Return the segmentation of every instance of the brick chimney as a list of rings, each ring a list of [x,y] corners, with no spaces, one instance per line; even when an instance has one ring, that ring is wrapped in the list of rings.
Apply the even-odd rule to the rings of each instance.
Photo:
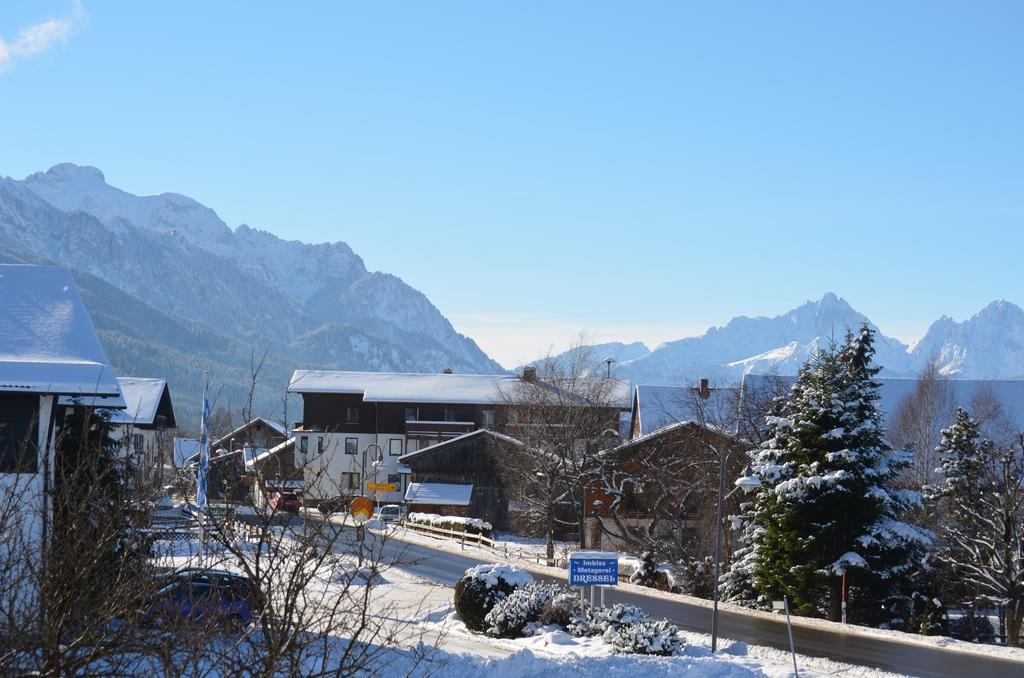
[[[709,397],[710,393],[709,378],[700,378],[699,383],[698,393],[701,398],[706,399]]]
[[[528,382],[535,382],[537,377],[536,368],[527,366],[523,368],[522,380]]]
[[[444,368],[442,373],[447,375],[449,374],[453,374],[453,370],[449,367],[445,367],[447,368]]]

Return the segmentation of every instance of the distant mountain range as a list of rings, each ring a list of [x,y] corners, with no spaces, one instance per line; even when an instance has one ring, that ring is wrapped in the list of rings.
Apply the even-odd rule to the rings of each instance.
[[[57,263],[71,268],[118,375],[168,378],[180,420],[188,425],[197,414],[202,370],[207,369],[220,403],[236,411],[245,398],[251,357],[269,351],[256,395],[254,413],[283,418],[282,398],[290,374],[295,367],[358,370],[499,373],[504,371],[470,339],[460,334],[424,295],[388,273],[367,271],[361,258],[342,242],[312,245],[280,238],[244,225],[232,230],[212,210],[187,197],[171,193],[139,197],[109,185],[98,168],[62,164],[19,181],[0,177],[0,261],[15,263]]]
[[[429,372],[500,373],[505,370],[464,335],[460,335],[425,296],[392,274],[367,271],[361,258],[342,242],[310,245],[240,225],[232,231],[212,210],[187,197],[171,193],[139,197],[109,185],[99,169],[63,163],[21,181],[0,177],[0,262],[61,264],[71,268],[113,365],[121,376],[164,377],[169,380],[179,420],[190,430],[197,419],[202,371],[208,369],[215,396],[236,414],[247,393],[251,357],[268,353],[256,392],[253,414],[296,420],[299,412],[284,412],[284,387],[295,368]],[[792,374],[818,348],[865,323],[876,326],[837,295],[830,293],[777,317],[738,317],[699,336],[664,343],[651,351],[641,342],[599,344],[590,352],[594,359],[612,358],[614,374],[639,384],[670,385],[695,382],[700,376],[734,384],[747,373]],[[963,323],[944,317],[936,321],[921,340],[909,346],[878,331],[876,357],[884,376],[913,377],[933,357],[948,376],[967,379],[1024,379],[1024,311],[1012,303],[997,300]]]
[[[909,346],[884,334],[865,316],[833,293],[828,293],[816,301],[809,301],[793,310],[774,317],[737,317],[722,327],[713,327],[702,335],[664,343],[648,353],[642,344],[604,344],[593,347],[593,357],[600,360],[606,353],[617,361],[614,368],[616,376],[644,384],[667,385],[694,383],[703,376],[720,383],[737,383],[744,374],[768,374],[792,375],[816,350],[833,340],[842,341],[848,329],[857,330],[864,322],[876,331],[876,363],[883,367],[882,377],[915,377],[931,359],[937,360],[942,373],[952,378],[1017,380],[1024,379],[1024,311],[1013,303],[996,300],[967,320],[958,323],[946,316],[934,322],[922,339]],[[625,358],[627,345],[641,352],[635,357]]]

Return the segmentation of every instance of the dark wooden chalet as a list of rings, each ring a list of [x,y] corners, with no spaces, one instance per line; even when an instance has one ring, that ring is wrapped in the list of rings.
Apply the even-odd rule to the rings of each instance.
[[[399,461],[411,469],[410,483],[472,486],[469,505],[461,509],[450,505],[424,506],[411,505],[409,510],[447,514],[455,514],[484,519],[497,529],[508,529],[508,498],[500,473],[501,463],[500,457],[503,446],[522,444],[509,437],[484,428],[402,456]]]

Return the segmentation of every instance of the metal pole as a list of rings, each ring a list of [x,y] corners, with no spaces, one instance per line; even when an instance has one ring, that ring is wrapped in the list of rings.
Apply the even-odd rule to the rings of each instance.
[[[595,586],[591,584],[590,589],[590,599],[591,607],[594,607],[595,601]]]
[[[601,585],[600,590],[600,596],[601,606],[605,608],[605,591],[606,587]]]
[[[718,621],[718,611],[719,593],[718,584],[720,572],[720,558],[724,504],[725,460],[725,455],[720,455],[720,466],[718,496],[718,506],[716,526],[716,537],[714,559],[713,602],[712,641],[711,649],[713,654],[717,649]]]
[[[784,596],[784,602],[787,619],[787,626],[793,662],[795,678],[799,678],[792,631],[788,601],[788,596]]]
[[[846,575],[845,569],[842,574],[842,582],[841,589],[842,587],[841,609],[842,623],[847,624],[847,598]]]

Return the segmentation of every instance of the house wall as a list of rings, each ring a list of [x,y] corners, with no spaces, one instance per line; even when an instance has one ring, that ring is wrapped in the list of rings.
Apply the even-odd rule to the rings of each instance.
[[[500,407],[486,405],[402,402],[398,403],[365,403],[361,395],[343,394],[303,394],[303,422],[293,433],[296,438],[296,462],[305,467],[305,496],[312,500],[348,493],[375,495],[364,487],[374,481],[374,460],[379,452],[384,461],[376,471],[376,482],[385,483],[396,479],[397,491],[380,493],[379,501],[387,503],[402,502],[409,480],[408,475],[399,473],[398,458],[402,455],[478,429],[485,423],[484,410],[493,410],[497,421]],[[346,439],[355,439],[356,454],[346,454]],[[350,487],[348,474],[355,474],[364,480],[356,487]],[[349,407],[359,412],[357,421],[348,421]],[[415,418],[407,419],[407,412],[410,408]],[[306,453],[302,452],[304,437]]]
[[[373,462],[379,446],[384,461],[377,471],[377,482],[389,482],[389,477],[399,476],[399,491],[382,492],[380,502],[394,503],[403,501],[408,482],[416,482],[399,473],[397,457],[482,428],[487,428],[515,436],[515,426],[510,422],[508,406],[486,403],[364,402],[361,394],[337,394],[303,393],[303,421],[297,424],[293,434],[296,438],[296,462],[305,468],[305,497],[311,501],[346,493],[375,495],[364,487],[375,480]],[[504,524],[504,518],[493,509],[493,505],[504,501],[496,496],[489,499],[482,498],[486,488],[495,484],[481,484],[481,501],[490,506],[486,511],[495,515],[498,522]],[[345,454],[346,439],[356,440],[356,454]],[[348,474],[355,474],[364,480],[356,487],[350,487]],[[619,408],[609,408],[609,415],[616,431]],[[349,407],[359,413],[356,421],[348,420]],[[407,410],[413,410],[414,418],[407,418]],[[479,504],[478,510],[484,510],[484,504]],[[303,455],[303,437],[306,451]]]
[[[0,543],[0,564],[4,569],[4,577],[9,581],[25,582],[16,595],[24,596],[21,602],[27,604],[37,597],[34,572],[40,567],[45,525],[50,514],[49,507],[44,501],[44,456],[53,436],[49,424],[56,396],[49,395],[0,393],[0,406],[22,410],[27,403],[32,411],[28,421],[24,421],[19,413],[20,426],[15,425],[15,417],[9,416],[4,423],[5,436],[0,438],[0,445],[15,444],[20,451],[24,446],[26,429],[29,434],[29,449],[36,462],[29,473],[0,473],[0,521],[2,528]],[[52,480],[52,463],[50,469]]]
[[[668,469],[676,465],[680,474],[671,478],[675,482],[688,481],[694,484],[695,492],[685,496],[687,505],[684,509],[684,495],[666,504],[662,510],[669,510],[676,515],[687,515],[686,521],[662,521],[660,535],[672,529],[698,530],[709,521],[714,525],[718,484],[718,456],[710,451],[705,443],[713,441],[718,450],[729,451],[726,478],[733,479],[740,475],[745,459],[743,443],[695,425],[666,430],[625,448],[618,453],[615,462],[620,472],[627,474],[649,475],[650,471],[642,468],[638,459],[649,458],[655,467]],[[629,545],[601,528],[601,520],[614,532],[618,529],[612,518],[613,497],[603,492],[599,484],[588,485],[585,495],[587,522],[586,542],[589,548],[629,550]],[[622,504],[619,511],[619,519],[632,530],[641,531],[651,523],[652,515],[645,509],[643,496],[634,494],[633,487],[626,487]],[[699,466],[686,467],[686,460],[697,462]],[[594,509],[594,502],[601,501],[601,510]]]

